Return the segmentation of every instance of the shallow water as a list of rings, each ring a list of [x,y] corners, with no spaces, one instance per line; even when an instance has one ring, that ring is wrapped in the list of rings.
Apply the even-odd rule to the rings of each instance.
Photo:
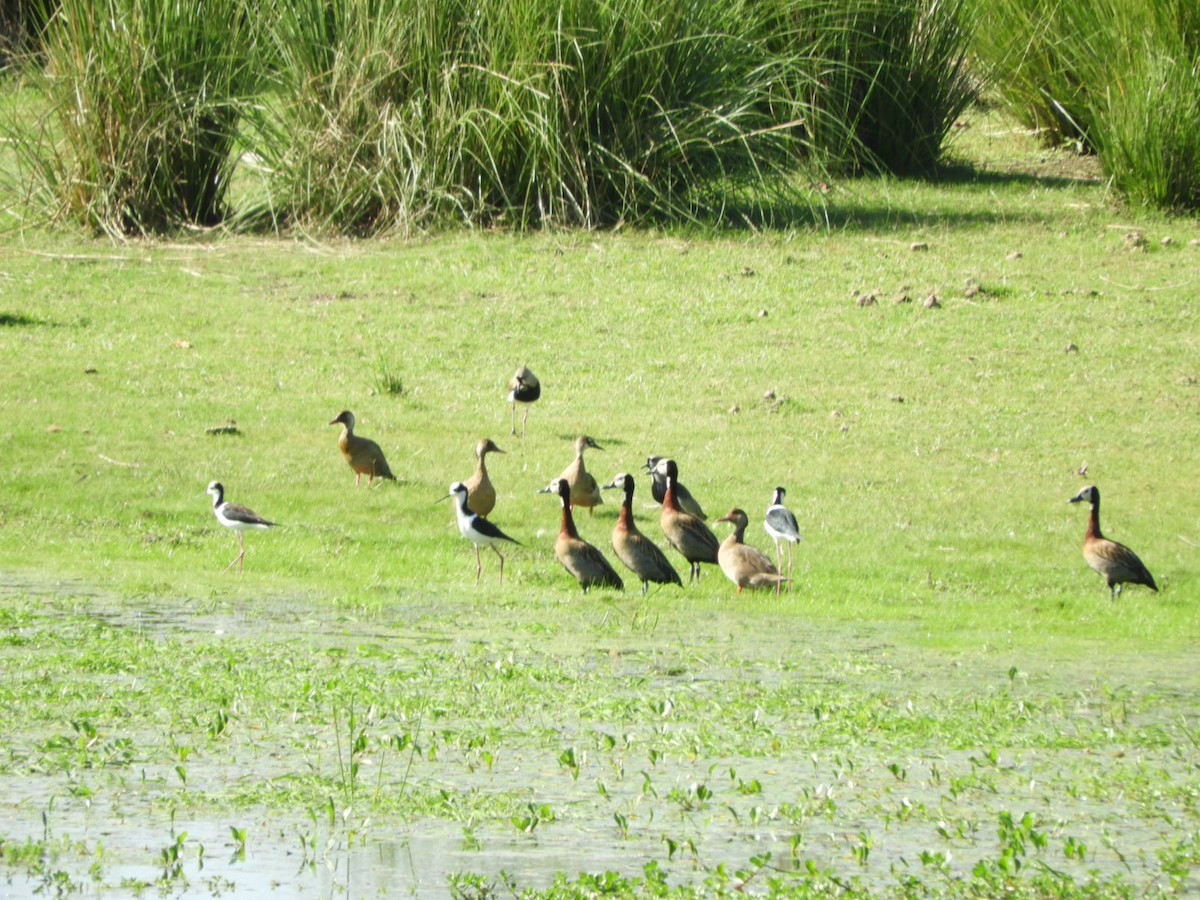
[[[806,625],[803,633],[742,634],[722,620],[737,610],[670,619],[645,632],[593,620],[590,640],[576,641],[496,612],[481,620],[468,603],[431,602],[358,618],[286,599],[241,609],[191,603],[137,605],[74,585],[21,583],[11,579],[0,590],[32,614],[28,631],[90,622],[158,642],[185,639],[190,646],[252,641],[414,673],[434,655],[493,668],[546,669],[549,687],[584,685],[594,709],[574,711],[553,695],[502,722],[482,723],[452,714],[436,724],[447,735],[491,725],[498,733],[487,765],[473,748],[449,742],[401,776],[396,758],[363,757],[363,795],[383,772],[383,792],[445,793],[454,811],[398,815],[386,805],[333,803],[331,813],[302,804],[221,802],[245,780],[280,784],[330,762],[330,736],[313,731],[313,752],[257,732],[228,752],[201,752],[187,759],[187,789],[215,798],[216,806],[181,790],[171,757],[136,739],[133,760],[116,768],[31,769],[39,736],[13,733],[0,779],[0,837],[10,848],[29,840],[57,849],[42,867],[5,864],[4,896],[45,894],[59,872],[84,895],[137,896],[149,890],[171,895],[448,896],[454,873],[470,873],[525,888],[549,886],[556,873],[616,871],[633,878],[653,859],[678,883],[700,883],[722,863],[733,873],[764,852],[783,876],[808,862],[881,890],[908,873],[935,887],[1001,855],[1000,814],[1033,812],[1045,846],[1023,848],[1026,873],[1042,863],[1081,881],[1119,877],[1140,885],[1166,884],[1158,853],[1200,829],[1200,754],[1187,739],[1200,706],[1200,677],[1187,654],[1094,662],[1084,656],[1022,658],[1018,652],[970,657],[933,653],[881,628]],[[1009,681],[1020,703],[1057,705],[1012,731],[1013,746],[971,742],[971,729],[991,715],[1022,715],[1004,694]],[[524,834],[502,813],[469,806],[480,798],[518,808],[545,805],[553,814]],[[2,657],[4,667],[37,665],[14,644]],[[656,714],[631,725],[620,704],[627,697],[639,716],[661,698]],[[921,862],[922,852],[946,854],[947,875]],[[558,757],[568,746],[578,752],[576,778]],[[245,854],[237,854],[230,826],[246,830]],[[1066,855],[1068,841],[1087,847],[1083,860]],[[176,868],[168,852],[184,834]],[[598,734],[628,741],[604,747]]]

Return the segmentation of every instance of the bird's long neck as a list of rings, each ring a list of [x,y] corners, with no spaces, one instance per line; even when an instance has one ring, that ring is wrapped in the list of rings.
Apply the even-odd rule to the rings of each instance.
[[[573,539],[579,539],[579,535],[575,526],[569,500],[564,500],[562,510],[562,520],[560,533]]]
[[[662,504],[663,508],[669,510],[677,512],[680,510],[675,497],[675,479],[667,475],[666,488]]]
[[[746,525],[741,519],[734,522],[734,533],[733,531],[734,543],[739,544],[744,543],[744,533]]]
[[[456,507],[460,520],[471,520],[475,515],[468,505],[468,493],[464,491],[455,495],[455,501]]]
[[[223,504],[223,488],[217,488],[213,494],[213,504],[215,510]]]
[[[1090,512],[1088,526],[1085,539],[1100,539],[1103,537],[1100,526],[1100,503],[1098,498],[1094,498],[1090,503]]]
[[[636,526],[633,519],[632,508],[633,488],[632,479],[627,479],[625,487],[624,499],[621,506],[618,519],[617,528],[629,531],[636,531]]]
[[[477,470],[477,472],[481,478],[487,478],[486,457],[486,452],[479,456]]]

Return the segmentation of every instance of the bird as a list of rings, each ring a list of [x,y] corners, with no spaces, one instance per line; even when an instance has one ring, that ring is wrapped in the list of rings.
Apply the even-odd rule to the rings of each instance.
[[[655,470],[663,475],[667,483],[660,516],[660,526],[669,543],[688,560],[690,568],[689,583],[699,577],[701,564],[706,562],[716,564],[719,543],[716,537],[703,521],[680,508],[675,497],[678,475],[678,468],[675,460],[663,458],[656,463]]]
[[[362,475],[368,475],[368,486],[376,477],[394,481],[395,477],[389,467],[382,450],[376,442],[354,434],[355,416],[348,410],[344,410],[327,424],[343,424],[343,429],[338,442],[339,449],[356,476],[355,485],[359,484]]]
[[[744,533],[748,523],[748,516],[742,509],[735,508],[716,521],[733,523],[734,531],[721,543],[718,554],[719,565],[726,576],[736,585],[740,594],[745,587],[753,589],[777,589],[784,578],[769,557],[759,549],[744,543]]]
[[[216,518],[221,525],[234,531],[238,538],[239,546],[239,554],[223,571],[228,572],[236,562],[240,574],[245,551],[243,533],[249,530],[266,530],[278,524],[263,518],[252,510],[245,506],[224,501],[224,487],[219,481],[211,481],[206,492],[213,497],[213,510]]]
[[[576,578],[585,593],[593,586],[612,587],[620,590],[624,589],[623,581],[598,548],[580,538],[573,519],[570,486],[565,478],[558,478],[538,493],[556,493],[562,502],[562,514],[561,527],[555,543],[555,554],[564,567]]]
[[[1089,566],[1104,578],[1110,590],[1110,600],[1119,597],[1124,583],[1141,584],[1158,593],[1158,588],[1152,575],[1134,551],[1122,544],[1104,537],[1100,528],[1100,493],[1097,486],[1091,484],[1066,502],[1073,503],[1087,501],[1090,505],[1090,517],[1083,544],[1083,555]]]
[[[641,581],[643,595],[648,592],[648,583],[652,581],[658,584],[682,584],[681,578],[661,549],[638,529],[633,516],[632,502],[636,481],[631,474],[620,473],[601,489],[623,489],[624,499],[611,539],[612,548],[617,556]]]
[[[474,544],[477,562],[476,585],[481,580],[481,562],[480,549],[485,546],[491,547],[500,560],[499,581],[503,584],[504,558],[497,546],[506,543],[512,543],[519,546],[520,542],[502,532],[496,525],[472,511],[468,505],[468,487],[462,482],[454,482],[449,487],[449,493],[443,499],[454,499],[457,523],[461,534]]]
[[[793,545],[803,539],[798,530],[798,524],[794,515],[783,503],[786,493],[785,488],[778,486],[774,490],[773,500],[767,511],[764,522],[764,527],[775,543],[777,554],[777,568],[782,572],[783,566],[781,542],[787,542],[788,546],[787,580],[791,589],[792,561]]]
[[[662,504],[666,489],[666,477],[657,470],[657,465],[664,457],[652,455],[647,458],[644,468],[648,470],[652,478],[651,493],[656,503]],[[675,494],[677,503],[682,509],[701,521],[705,521],[707,517],[699,504],[685,486],[677,482]]]
[[[541,397],[541,387],[538,379],[526,364],[517,369],[508,386],[509,390],[507,399],[512,405],[512,435],[516,435],[516,409],[518,403],[524,405],[524,414],[522,418],[522,440],[525,437],[529,406]]]
[[[586,435],[580,435],[574,442],[576,456],[572,463],[564,470],[557,480],[565,480],[570,485],[571,505],[588,508],[591,516],[595,506],[604,503],[597,480],[586,469],[583,456],[585,450],[589,448],[600,450],[604,450],[594,439]],[[539,493],[549,492],[550,488],[542,489]]]
[[[485,457],[490,452],[505,454],[489,437],[478,441],[475,448],[478,464],[476,470],[465,482],[468,490],[468,507],[479,516],[486,518],[494,509],[496,501],[496,492],[487,471]]]

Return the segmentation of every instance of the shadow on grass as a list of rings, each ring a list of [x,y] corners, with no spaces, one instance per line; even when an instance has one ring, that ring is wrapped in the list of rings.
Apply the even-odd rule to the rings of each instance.
[[[49,322],[18,313],[0,312],[0,327],[27,327],[51,325],[54,324]]]
[[[734,230],[804,229],[808,228],[876,232],[883,232],[906,226],[941,226],[979,228],[1012,221],[1026,215],[1045,219],[1043,207],[1021,210],[1016,203],[993,203],[987,209],[965,208],[961,198],[941,204],[926,197],[907,205],[881,200],[872,189],[872,176],[844,180],[833,192],[814,188],[811,201],[778,200],[770,203],[739,196],[729,198],[724,207],[723,225]],[[923,176],[907,176],[894,183],[916,183],[932,189],[940,187],[975,190],[988,193],[1010,191],[1015,195],[1027,190],[1064,191],[1102,186],[1102,179],[1086,175],[1074,176],[1046,175],[1022,171],[1006,172],[953,163]]]

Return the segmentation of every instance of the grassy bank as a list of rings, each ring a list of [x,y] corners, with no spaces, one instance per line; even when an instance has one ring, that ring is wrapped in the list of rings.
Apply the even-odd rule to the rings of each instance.
[[[247,888],[264,868],[303,892],[327,876],[357,897],[387,883],[457,885],[468,896],[503,889],[502,867],[523,887],[547,887],[554,872],[613,869],[629,891],[653,891],[641,861],[653,858],[675,884],[845,890],[903,893],[907,873],[933,893],[1084,890],[1115,896],[1185,887],[1196,856],[1194,610],[1199,513],[1187,427],[1200,404],[1194,276],[1200,232],[1193,223],[1120,212],[1075,158],[1027,144],[1001,120],[976,120],[957,148],[982,167],[945,183],[872,180],[827,195],[830,228],[773,235],[482,233],[369,244],[229,240],[111,245],[29,233],[0,249],[5,437],[0,447],[0,563],[6,575],[2,776],[10,785],[7,875],[21,890],[96,877],[99,892]],[[791,595],[738,595],[715,569],[689,589],[583,595],[553,558],[556,502],[534,493],[571,461],[570,439],[586,431],[606,447],[586,461],[604,479],[667,452],[712,517],[740,505],[752,514],[749,541],[768,546],[757,520],[780,483],[804,533]],[[489,460],[500,498],[493,520],[524,544],[510,554],[503,588],[489,557],[477,588],[473,555],[439,496],[473,469],[472,444],[487,434],[509,453]],[[1163,590],[1130,589],[1116,605],[1079,555],[1085,512],[1064,501],[1092,480],[1104,490],[1106,531],[1137,549]],[[326,421],[346,407],[384,448],[400,482],[356,489]],[[222,575],[237,542],[213,520],[204,488],[211,479],[282,527],[250,537],[243,576]],[[504,383],[522,361],[544,382],[525,441],[510,436]],[[381,846],[422,849],[433,838],[448,870],[380,863]],[[611,504],[579,520],[584,537],[605,548],[615,515]],[[659,537],[644,481],[635,500],[645,532]],[[205,433],[234,421],[238,435]]]

